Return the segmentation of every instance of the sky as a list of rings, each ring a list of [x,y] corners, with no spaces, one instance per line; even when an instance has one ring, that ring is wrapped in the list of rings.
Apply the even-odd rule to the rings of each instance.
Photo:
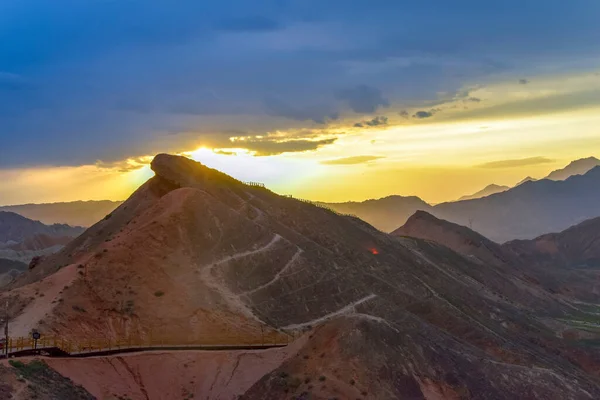
[[[364,200],[393,194],[416,195],[432,203],[447,201],[478,190],[491,183],[512,185],[529,175],[539,178],[577,158],[600,155],[600,1],[594,0],[415,1],[266,0],[244,1],[88,0],[2,0],[0,6],[0,204],[124,198],[153,174],[147,165],[155,154],[166,152],[186,155],[243,180],[263,182],[277,192],[320,201]]]

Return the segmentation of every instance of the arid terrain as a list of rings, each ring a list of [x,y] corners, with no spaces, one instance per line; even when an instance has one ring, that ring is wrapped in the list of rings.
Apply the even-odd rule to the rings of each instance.
[[[517,398],[600,399],[600,323],[597,300],[600,271],[595,264],[599,249],[597,221],[587,222],[564,232],[530,241],[499,245],[473,231],[423,212],[413,215],[404,226],[390,236],[355,218],[243,183],[186,158],[161,154],[151,164],[156,175],[137,190],[128,200],[57,253],[41,260],[0,294],[0,302],[9,299],[13,336],[27,335],[33,328],[45,335],[77,340],[163,337],[180,345],[243,341],[269,329],[297,339],[285,348],[255,351],[245,350],[210,352],[183,351],[75,359],[46,359],[48,366],[98,398],[160,399],[198,398],[221,399],[358,399],[512,399]]]
[[[20,274],[27,269],[32,259],[36,259],[35,263],[42,257],[59,251],[75,237],[85,230],[80,227],[73,227],[63,224],[46,225],[38,221],[31,220],[13,212],[0,211],[0,287],[8,285]]]

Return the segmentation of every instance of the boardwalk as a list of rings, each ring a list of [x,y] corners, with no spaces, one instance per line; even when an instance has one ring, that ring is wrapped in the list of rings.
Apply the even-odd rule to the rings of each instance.
[[[42,337],[36,342],[31,338],[13,338],[8,340],[8,346],[2,346],[1,354],[5,357],[7,349],[9,357],[40,355],[67,357],[78,357],[104,355],[137,351],[170,350],[243,350],[263,349],[277,347],[283,347],[295,340],[295,335],[273,330],[264,329],[256,334],[247,335],[223,335],[219,337],[208,337],[183,341],[175,339],[154,337],[150,335],[143,337],[130,337],[118,340],[106,338],[97,339],[85,338],[76,340],[57,337]]]

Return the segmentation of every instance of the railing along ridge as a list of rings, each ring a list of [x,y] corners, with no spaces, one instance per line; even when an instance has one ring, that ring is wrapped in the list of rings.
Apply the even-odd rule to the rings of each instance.
[[[284,195],[284,197],[291,198],[304,203],[310,204],[317,207],[330,211],[338,215],[343,216],[358,218],[355,214],[341,213],[326,205],[316,202],[309,200],[298,198],[296,198],[291,195]],[[246,185],[254,187],[266,188],[265,183],[255,182],[241,182]]]

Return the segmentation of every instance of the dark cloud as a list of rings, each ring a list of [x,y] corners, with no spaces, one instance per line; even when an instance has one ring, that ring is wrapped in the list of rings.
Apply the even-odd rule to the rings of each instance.
[[[471,102],[473,102],[478,103],[482,101],[480,98],[474,97],[470,97],[466,99],[466,101]]]
[[[217,154],[230,156],[234,156],[238,155],[234,152],[221,150],[215,150],[217,151],[213,151]]]
[[[522,85],[526,85],[527,84],[530,82],[528,79],[519,79],[518,83]]]
[[[404,110],[403,110],[398,113],[401,117],[405,118],[409,118],[409,115],[408,111]]]
[[[230,19],[222,21],[222,23],[218,25],[218,29],[227,31],[238,32],[267,32],[282,29],[282,25],[278,21],[262,16],[251,16],[242,18]]]
[[[600,56],[598,44],[600,1],[574,0],[566,7],[563,0],[547,0],[543,9],[535,2],[512,0],[497,2],[432,0],[428,2],[282,0],[209,2],[180,0],[176,4],[163,0],[93,1],[5,0],[0,7],[0,161],[0,169],[32,165],[65,165],[94,164],[96,160],[116,160],[139,154],[187,150],[199,140],[197,136],[182,134],[166,136],[166,132],[190,132],[207,125],[216,133],[243,120],[246,130],[258,132],[308,128],[335,118],[343,105],[358,113],[374,115],[387,104],[421,104],[419,110],[429,110],[440,92],[452,93],[474,82],[485,82],[500,71],[532,77],[549,69],[570,73],[576,64],[578,69],[597,67],[591,62]],[[276,103],[261,100],[277,93]]]
[[[120,172],[124,173],[140,169],[149,163],[149,160],[139,157],[134,158],[122,161],[109,162],[98,160],[95,165],[99,168],[106,169],[116,169]]]
[[[373,119],[356,123],[352,126],[359,128],[368,127],[373,127],[383,125],[387,125],[388,121],[388,117],[384,116],[377,116],[373,118]]]
[[[341,158],[322,161],[321,164],[330,165],[352,165],[366,163],[379,159],[383,158],[385,157],[379,156],[364,155],[362,156],[356,156]]]
[[[531,158],[502,160],[490,162],[478,165],[477,167],[482,168],[492,169],[511,168],[542,164],[551,163],[555,161],[545,157],[529,157]]]
[[[378,116],[370,120],[365,122],[366,125],[371,126],[387,125],[388,121],[388,117],[384,116]]]
[[[434,114],[434,112],[430,111],[417,111],[413,116],[413,118],[422,119],[429,118],[433,116]]]
[[[268,114],[274,116],[280,116],[294,120],[303,121],[311,120],[322,125],[329,120],[336,120],[339,115],[337,112],[331,110],[327,110],[327,106],[318,106],[296,107],[290,105],[280,98],[268,97],[264,99],[264,105]]]
[[[358,85],[358,86],[341,90],[336,93],[337,98],[346,102],[354,112],[361,113],[373,113],[380,107],[386,107],[390,104],[388,99],[384,98],[380,90],[376,88],[365,85]]]
[[[480,119],[484,120],[492,118],[502,118],[518,116],[532,116],[546,113],[555,112],[600,106],[600,90],[592,89],[588,91],[563,94],[550,95],[542,97],[521,100],[468,110],[458,113],[454,113],[440,114],[440,117],[455,121]]]
[[[266,139],[251,139],[236,143],[236,147],[240,147],[254,152],[258,156],[267,156],[276,155],[284,153],[313,151],[319,149],[320,147],[332,144],[338,139],[336,138],[317,140],[316,141],[299,139],[295,140],[277,141]]]

